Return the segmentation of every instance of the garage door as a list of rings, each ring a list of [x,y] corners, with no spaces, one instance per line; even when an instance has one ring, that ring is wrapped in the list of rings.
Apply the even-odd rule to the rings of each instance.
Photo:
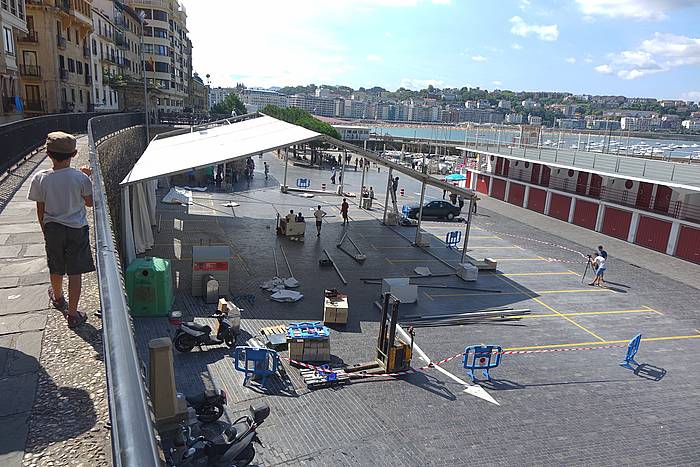
[[[477,182],[476,187],[477,191],[484,194],[488,194],[489,180],[491,178],[487,175],[479,174],[477,178]]]
[[[574,216],[573,223],[580,226],[595,230],[595,226],[599,207],[598,203],[577,199],[574,211]]]
[[[523,207],[525,188],[525,186],[521,184],[511,182],[508,195],[508,202],[515,205]]]
[[[624,240],[627,240],[629,233],[632,216],[631,212],[606,206],[605,208],[603,221],[602,232],[607,235]]]
[[[468,170],[466,172],[466,187],[470,187],[471,185],[472,172]]]
[[[502,179],[494,178],[492,184],[492,188],[491,197],[498,199],[503,200],[505,199],[505,195],[506,181]]]
[[[644,216],[640,216],[640,219],[636,234],[635,243],[660,252],[665,252],[667,247],[671,226],[671,222],[664,221],[659,219]]]
[[[567,196],[554,193],[552,193],[550,205],[550,210],[548,216],[556,218],[568,222],[569,211],[570,209],[571,198]]]
[[[546,191],[541,189],[531,187],[529,192],[527,208],[540,213],[544,213],[546,200]]]
[[[700,229],[696,229],[685,225],[681,225],[676,249],[675,256],[700,264]]]

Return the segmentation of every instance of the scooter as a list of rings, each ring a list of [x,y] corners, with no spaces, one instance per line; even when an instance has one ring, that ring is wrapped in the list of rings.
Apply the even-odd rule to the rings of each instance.
[[[188,405],[194,409],[197,415],[198,420],[203,423],[211,423],[219,419],[224,413],[224,407],[227,403],[227,393],[223,390],[206,390],[203,392],[193,396],[185,396]]]
[[[249,405],[250,416],[243,416],[238,419],[221,433],[210,440],[204,436],[192,437],[190,426],[184,426],[174,441],[175,447],[169,451],[169,463],[174,466],[198,465],[202,459],[206,459],[206,465],[215,467],[248,466],[255,458],[255,449],[253,443],[263,445],[257,434],[257,429],[269,415],[270,409],[266,403],[262,402]]]
[[[181,322],[173,323],[179,327],[173,339],[173,346],[180,352],[189,352],[196,346],[200,347],[204,346],[219,345],[224,343],[231,348],[235,347],[237,335],[240,333],[240,316],[230,318],[227,311],[219,311],[209,317],[216,318],[218,322],[218,327],[215,340],[211,335],[212,330],[210,326],[206,325],[202,325],[194,322]]]

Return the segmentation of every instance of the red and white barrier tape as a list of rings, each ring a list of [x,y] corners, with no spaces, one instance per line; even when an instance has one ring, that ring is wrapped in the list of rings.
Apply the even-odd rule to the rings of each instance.
[[[565,352],[570,351],[579,351],[596,350],[618,348],[626,348],[628,344],[622,345],[619,344],[617,345],[596,346],[586,347],[557,348],[549,349],[518,350],[504,351],[500,353],[503,355],[517,355],[537,353]]]

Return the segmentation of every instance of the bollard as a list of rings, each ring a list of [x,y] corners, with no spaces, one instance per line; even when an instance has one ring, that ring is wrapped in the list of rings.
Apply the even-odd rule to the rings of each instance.
[[[400,191],[400,196],[403,197],[404,197],[405,193],[404,188],[401,188]]]
[[[156,426],[161,430],[169,431],[176,428],[185,420],[187,413],[187,405],[185,400],[177,396],[175,385],[173,364],[172,343],[168,337],[151,339],[148,344],[149,350],[149,390],[155,418]]]
[[[324,192],[326,189],[326,184],[324,183],[321,184],[321,188]]]

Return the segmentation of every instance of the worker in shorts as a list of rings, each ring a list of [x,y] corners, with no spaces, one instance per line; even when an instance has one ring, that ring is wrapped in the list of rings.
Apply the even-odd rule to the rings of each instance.
[[[592,267],[595,272],[595,277],[592,283],[588,285],[595,286],[601,286],[601,284],[606,267],[606,260],[603,256],[599,254],[593,260],[589,255],[589,261]]]
[[[341,213],[343,220],[343,224],[347,224],[348,222],[348,215],[349,205],[347,202],[346,198],[343,198],[343,201],[341,205]]]
[[[326,212],[322,210],[320,205],[318,205],[316,210],[314,211],[315,223],[316,221],[317,236],[320,236],[322,225],[322,220],[327,214]]]
[[[603,246],[599,245],[597,248],[596,256],[601,256],[605,259],[606,263],[606,268],[607,266],[608,255],[607,251],[605,251]],[[604,272],[601,278],[601,282],[605,282],[604,276]]]
[[[28,199],[36,202],[37,215],[44,237],[51,284],[48,291],[51,307],[61,311],[71,329],[81,325],[87,321],[88,315],[78,309],[82,286],[82,274],[92,272],[95,268],[91,252],[86,207],[93,206],[91,175],[91,168],[82,166],[80,170],[70,167],[71,159],[77,155],[76,140],[72,135],[61,132],[53,132],[48,134],[46,142],[46,151],[53,165],[51,169],[42,170],[36,173],[31,182]],[[63,278],[68,275],[68,302],[63,292]]]

